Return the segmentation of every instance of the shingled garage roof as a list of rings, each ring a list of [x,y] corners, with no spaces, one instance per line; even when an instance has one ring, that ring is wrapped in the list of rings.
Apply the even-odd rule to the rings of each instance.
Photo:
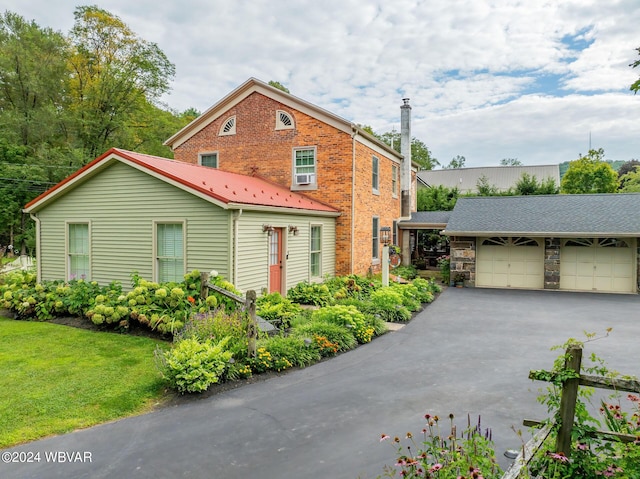
[[[287,188],[254,176],[247,176],[206,167],[124,150],[113,148],[33,200],[25,206],[25,212],[31,212],[40,208],[68,190],[97,174],[105,167],[115,161],[119,161],[200,197],[226,209],[236,207],[277,208],[330,216],[339,216],[339,210],[299,193],[292,192]]]
[[[524,235],[574,237],[640,236],[640,193],[630,194],[556,195],[497,197],[463,197],[458,199],[445,231],[450,236]]]
[[[449,220],[452,211],[421,211],[419,212],[412,212],[410,220],[404,220],[397,225],[401,229],[441,229],[445,228]]]

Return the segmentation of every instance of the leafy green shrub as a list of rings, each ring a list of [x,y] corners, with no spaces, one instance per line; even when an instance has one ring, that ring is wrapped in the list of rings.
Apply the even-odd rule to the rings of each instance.
[[[411,283],[406,284],[402,284],[394,283],[389,287],[401,294],[402,298],[402,305],[406,307],[410,311],[418,311],[421,307],[421,301],[418,299],[419,293],[418,289]]]
[[[391,287],[385,287],[376,291],[371,294],[371,301],[375,308],[376,312],[380,315],[383,320],[391,322],[401,322],[411,320],[411,312],[403,305],[404,301],[404,298],[402,294]]]
[[[183,329],[174,336],[174,341],[191,338],[201,341],[209,340],[218,341],[226,337],[237,339],[242,339],[246,338],[247,325],[248,321],[246,314],[240,311],[228,312],[225,308],[221,308],[205,313],[197,313],[192,315],[185,325]]]
[[[312,283],[305,281],[300,283],[287,291],[287,298],[293,302],[301,304],[324,306],[331,304],[333,297],[327,285],[320,283]]]
[[[392,270],[393,274],[401,277],[407,280],[412,280],[418,276],[418,272],[417,268],[413,265],[401,265]]]
[[[317,337],[323,337],[337,346],[338,351],[345,351],[353,348],[357,346],[357,340],[350,330],[344,326],[328,322],[315,320],[307,323],[294,329],[292,335],[305,339],[315,339]]]
[[[270,369],[277,371],[281,371],[295,366],[300,367],[305,367],[319,360],[320,355],[317,349],[310,346],[304,339],[294,336],[286,336],[279,335],[258,340],[257,357],[250,361],[252,368],[258,372]]]
[[[357,341],[362,344],[369,342],[373,336],[374,332],[374,328],[366,324],[365,315],[353,306],[337,305],[333,305],[320,308],[312,313],[312,321],[322,321],[339,325],[344,326],[351,330]]]
[[[367,298],[373,290],[380,286],[380,285],[366,278],[355,275],[344,276],[331,278],[325,281],[325,284],[329,289],[335,300],[353,299],[360,300]]]
[[[257,314],[264,319],[281,328],[288,328],[291,324],[291,320],[301,313],[302,309],[298,304],[294,303],[289,299],[284,297],[277,292],[265,295],[257,299]]]
[[[169,384],[181,393],[189,392],[189,393],[205,391],[211,384],[218,383],[227,368],[232,357],[232,353],[224,349],[229,339],[224,339],[216,343],[209,341],[202,342],[192,338],[179,341],[173,348],[167,351],[157,350],[156,355],[158,366],[163,377]]]
[[[373,328],[374,336],[379,336],[387,332],[388,330],[387,326],[385,322],[379,314],[365,314],[365,322],[369,327]]]

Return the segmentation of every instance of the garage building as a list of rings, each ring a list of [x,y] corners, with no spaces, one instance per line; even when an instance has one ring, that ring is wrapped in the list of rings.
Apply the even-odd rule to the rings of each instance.
[[[457,274],[464,274],[466,286],[535,289],[550,289],[626,293],[638,293],[638,239],[640,235],[640,194],[594,194],[590,195],[555,195],[488,197],[460,197],[443,232],[450,237],[452,277]]]

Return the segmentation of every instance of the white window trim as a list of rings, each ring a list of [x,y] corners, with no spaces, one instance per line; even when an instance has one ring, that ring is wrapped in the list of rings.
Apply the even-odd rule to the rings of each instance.
[[[380,264],[380,216],[373,216],[371,225],[372,227],[372,244],[371,242],[372,250],[372,264]],[[373,236],[373,224],[374,220],[377,220],[377,251],[373,252],[373,242],[376,237]]]
[[[153,281],[158,282],[159,280],[158,276],[159,272],[157,252],[157,239],[158,225],[163,224],[182,224],[183,242],[183,273],[186,274],[187,266],[187,219],[164,219],[162,220],[153,220],[152,223],[153,232],[152,251],[152,271]]]
[[[220,160],[219,153],[218,151],[212,151],[208,152],[202,152],[198,153],[198,165],[202,166],[206,166],[202,164],[202,157],[205,156],[215,155],[216,157],[216,166],[214,167],[209,167],[212,168],[219,168],[220,164]]]
[[[89,277],[84,279],[91,280],[92,274],[92,227],[91,220],[85,219],[81,219],[79,220],[69,220],[65,221],[65,277],[67,280],[71,280],[70,276],[71,272],[70,258],[69,243],[70,239],[69,234],[69,225],[87,224],[88,228],[88,245],[89,267]],[[82,278],[73,278],[77,280]]]
[[[224,136],[235,135],[236,133],[236,126],[237,122],[236,119],[236,115],[233,115],[229,117],[221,124],[218,135],[220,136]],[[231,121],[231,126],[229,130],[228,131],[224,131],[227,126]]]
[[[323,272],[322,262],[323,260],[323,224],[317,224],[311,223],[309,229],[309,277],[313,279],[322,278]],[[319,228],[320,236],[320,249],[316,251],[312,249],[312,231],[315,227]],[[311,258],[313,253],[318,253],[319,257],[319,274],[315,275],[313,274],[311,266],[312,264]]]
[[[398,198],[399,172],[399,166],[394,163],[395,164],[392,164],[392,197],[394,198]],[[394,188],[395,185],[395,190]]]
[[[318,179],[318,163],[317,146],[301,146],[292,148],[292,167],[291,190],[294,191],[302,191],[317,190],[318,188],[317,177]],[[296,184],[296,152],[304,150],[312,150],[314,157],[314,166],[313,181],[308,184]]]
[[[282,130],[295,129],[295,121],[292,114],[286,111],[282,110],[276,110],[276,123],[275,130]],[[282,114],[286,115],[291,121],[291,125],[287,125],[281,121],[281,116]]]
[[[373,194],[378,195],[380,194],[380,158],[375,155],[372,155],[371,166],[372,164],[372,190]],[[373,183],[374,171],[377,181],[377,185],[374,185]],[[374,163],[377,166],[374,169]]]

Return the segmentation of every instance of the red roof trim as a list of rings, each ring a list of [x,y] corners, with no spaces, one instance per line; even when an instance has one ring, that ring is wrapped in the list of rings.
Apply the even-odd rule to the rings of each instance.
[[[112,148],[27,204],[25,210],[33,207],[63,188],[75,179],[96,169],[102,163],[110,159],[133,163],[142,169],[183,186],[187,189],[213,199],[224,204],[270,207],[333,213],[340,213],[336,208],[296,192],[291,192],[288,188],[259,177],[243,175],[134,152]]]

